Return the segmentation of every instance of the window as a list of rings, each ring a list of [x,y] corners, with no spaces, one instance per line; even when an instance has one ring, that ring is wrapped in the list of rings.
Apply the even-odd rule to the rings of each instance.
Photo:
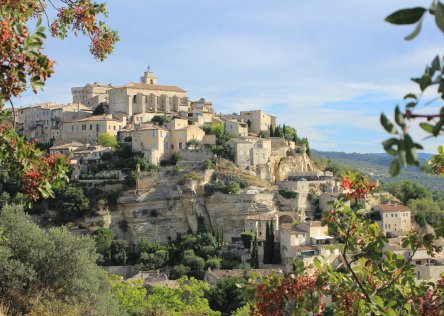
[[[155,135],[155,130],[152,130],[152,136],[154,139]]]
[[[96,124],[96,131],[99,132],[100,130],[99,124]]]
[[[116,130],[116,126],[114,126],[113,129]]]
[[[392,219],[394,216],[393,212],[391,215]]]
[[[179,149],[183,149],[183,143],[181,142],[179,142]]]
[[[174,149],[174,145],[172,143],[171,145],[171,149]]]
[[[135,94],[133,97],[133,103],[135,103],[136,105],[137,101],[137,97]]]
[[[92,130],[92,124],[90,124],[90,130]]]
[[[82,126],[82,130],[86,130],[86,124],[83,124]]]

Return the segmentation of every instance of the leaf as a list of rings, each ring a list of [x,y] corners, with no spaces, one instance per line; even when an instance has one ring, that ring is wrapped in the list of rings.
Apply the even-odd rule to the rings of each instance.
[[[417,104],[417,102],[410,102],[406,104],[406,108],[412,108],[416,106]]]
[[[399,127],[404,128],[405,126],[405,122],[404,117],[402,112],[400,111],[399,106],[396,106],[395,111],[395,120]]]
[[[419,21],[423,15],[426,10],[425,8],[421,7],[413,7],[415,8],[403,9],[399,10],[393,13],[385,18],[385,21],[392,24],[400,25],[409,24],[413,24]]]
[[[383,112],[380,117],[380,121],[385,130],[389,133],[393,134],[397,134],[397,131],[393,124],[391,123],[385,115]]]
[[[415,94],[411,93],[410,93],[406,95],[405,95],[403,99],[406,100],[404,99],[408,99],[408,98],[417,100],[417,96]]]
[[[384,307],[384,302],[381,297],[380,297],[376,295],[374,295],[373,298],[374,303],[379,307],[382,308]]]
[[[424,122],[422,122],[419,124],[422,129],[429,133],[433,133],[433,131],[434,125]]]
[[[407,41],[409,41],[413,39],[421,32],[422,26],[422,18],[417,24],[414,30],[408,35],[404,38]]]
[[[399,174],[400,170],[400,163],[398,159],[394,160],[393,160],[390,165],[390,172],[391,176],[397,176]]]
[[[396,312],[391,308],[389,308],[385,314],[387,316],[397,316]]]
[[[439,145],[437,149],[437,150],[439,154],[443,154],[444,152],[444,147],[441,145]]]
[[[444,33],[444,5],[439,2],[438,0],[435,14],[435,21],[439,29]]]
[[[431,67],[435,70],[440,70],[441,66],[440,63],[440,59],[438,55],[434,58],[434,59],[431,64]]]
[[[430,76],[429,73],[426,72],[421,78],[419,83],[421,91],[424,91],[428,86],[432,84],[432,81]]]

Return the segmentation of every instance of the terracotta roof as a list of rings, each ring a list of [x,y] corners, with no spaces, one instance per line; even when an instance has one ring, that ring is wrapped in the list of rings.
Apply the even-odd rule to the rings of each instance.
[[[149,90],[162,91],[177,92],[186,93],[186,91],[176,86],[156,85],[152,84],[138,83],[130,83],[122,87],[126,88],[139,89]]]
[[[82,147],[86,145],[82,143],[77,141],[72,141],[67,143],[66,143],[55,146],[53,146],[49,149],[52,150],[63,149],[71,147]]]
[[[384,213],[385,212],[396,212],[394,211],[400,212],[404,212],[411,211],[409,208],[403,205],[387,204],[379,204],[374,207],[374,209],[378,210]]]

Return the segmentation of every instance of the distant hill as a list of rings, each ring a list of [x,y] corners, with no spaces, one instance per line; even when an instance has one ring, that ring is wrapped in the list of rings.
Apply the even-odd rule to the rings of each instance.
[[[444,191],[444,178],[424,174],[419,168],[414,167],[410,167],[401,170],[401,174],[396,177],[391,177],[389,173],[389,165],[394,158],[385,153],[365,153],[367,154],[354,153],[336,152],[320,151],[311,149],[313,157],[328,158],[342,164],[347,165],[360,171],[382,182],[389,182],[405,180],[415,181],[424,185],[432,190]],[[418,155],[421,163],[430,158],[431,154],[426,154],[422,153]]]

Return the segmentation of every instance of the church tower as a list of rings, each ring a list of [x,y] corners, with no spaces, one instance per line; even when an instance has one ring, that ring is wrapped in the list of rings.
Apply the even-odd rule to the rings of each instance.
[[[146,72],[144,72],[144,75],[140,78],[141,82],[141,83],[148,84],[156,85],[157,83],[157,79],[151,70],[149,66]]]

